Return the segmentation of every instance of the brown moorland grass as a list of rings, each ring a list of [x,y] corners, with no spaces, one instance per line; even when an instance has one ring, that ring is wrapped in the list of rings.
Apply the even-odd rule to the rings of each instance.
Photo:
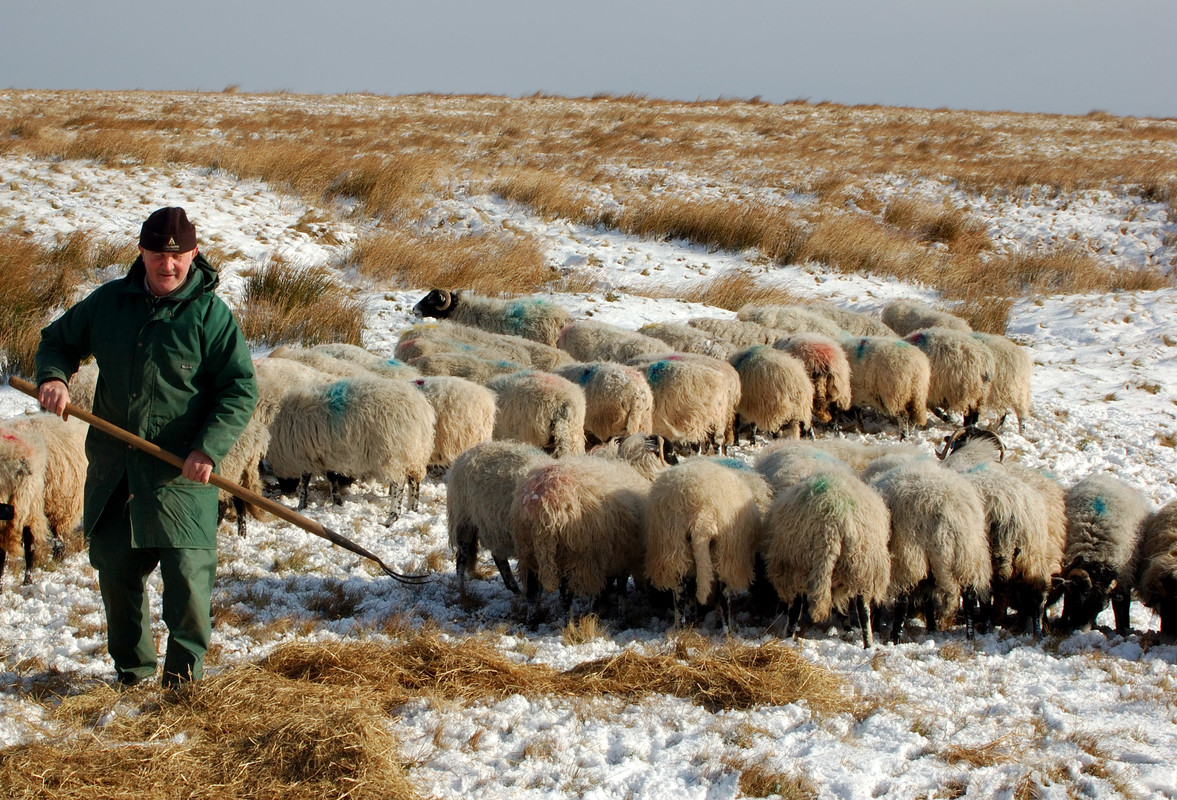
[[[232,668],[170,694],[146,687],[121,695],[104,685],[72,696],[68,682],[59,682],[58,691],[66,694],[50,711],[59,732],[36,743],[0,749],[0,781],[10,798],[236,798],[240,797],[417,798],[388,718],[402,703],[421,698],[440,703],[468,703],[510,696],[588,698],[611,696],[634,700],[658,693],[686,698],[712,711],[805,701],[815,714],[862,713],[866,706],[839,677],[811,663],[785,644],[714,643],[688,634],[647,655],[629,651],[560,671],[546,665],[509,659],[480,637],[452,640],[433,629],[393,632],[402,638],[390,643],[284,644],[260,662]]]
[[[649,236],[681,236],[714,248],[758,248],[778,264],[815,258],[843,271],[869,270],[921,281],[952,296],[983,296],[950,283],[987,249],[987,238],[967,216],[949,209],[904,210],[902,197],[884,206],[870,187],[876,179],[899,174],[1015,201],[1094,189],[1133,194],[1148,202],[1167,203],[1172,218],[1177,120],[961,111],[724,99],[681,103],[631,95],[584,98],[414,95],[307,97],[281,93],[24,92],[0,90],[0,151],[42,158],[93,158],[108,164],[179,164],[218,169],[287,186],[317,201],[335,201],[376,218],[409,223],[442,183],[493,179],[503,194],[549,214],[587,222],[611,222],[612,215],[582,200],[589,186],[623,202],[622,229]],[[783,198],[784,208],[747,195],[763,188]],[[687,197],[700,184],[722,200],[700,201]],[[948,255],[930,258],[926,243],[947,243]],[[845,214],[850,201],[861,213]]]
[[[326,342],[343,342],[359,345],[362,341],[364,308],[326,269],[272,262],[255,269],[247,276],[237,319],[247,341],[252,345],[268,345],[295,344],[310,346]]]
[[[401,233],[379,233],[362,238],[351,253],[350,264],[362,275],[381,285],[454,289],[470,289],[486,294],[529,293],[556,277],[555,271],[547,265],[543,250],[533,238],[520,234],[481,234],[458,237],[442,236],[424,237]]]
[[[713,277],[694,284],[687,288],[658,286],[631,288],[636,293],[651,297],[675,298],[734,311],[746,305],[793,305],[802,302],[797,296],[779,284],[760,282],[746,269],[729,269]]]
[[[0,371],[5,379],[12,374],[31,377],[35,368],[34,359],[42,327],[49,323],[57,311],[69,305],[82,281],[97,268],[118,264],[130,264],[137,254],[133,244],[103,238],[90,231],[77,231],[51,244],[43,244],[27,236],[0,232]]]

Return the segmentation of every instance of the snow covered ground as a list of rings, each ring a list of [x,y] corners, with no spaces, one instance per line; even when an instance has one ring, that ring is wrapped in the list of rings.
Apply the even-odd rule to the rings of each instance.
[[[1177,797],[1177,647],[1156,643],[1157,619],[1134,603],[1130,637],[1098,631],[1040,641],[999,631],[967,642],[959,631],[926,636],[917,625],[910,642],[864,651],[853,634],[817,631],[795,643],[803,655],[843,676],[878,708],[866,718],[812,715],[803,704],[710,713],[684,700],[665,698],[631,704],[616,700],[590,714],[580,701],[515,697],[466,708],[410,703],[395,723],[424,791],[440,797],[726,798],[739,795],[737,773],[723,765],[737,759],[804,776],[827,797],[1010,797],[1018,787],[1036,786],[1040,797]],[[373,637],[391,615],[452,633],[490,632],[503,652],[561,667],[665,640],[666,622],[570,646],[549,626],[529,634],[517,623],[519,606],[489,570],[471,584],[474,611],[457,604],[446,540],[443,483],[426,483],[420,508],[387,528],[379,487],[355,486],[341,508],[313,499],[308,514],[366,546],[402,572],[443,563],[441,579],[419,589],[393,583],[360,559],[284,523],[253,524],[246,540],[223,528],[215,607],[232,610],[214,629],[215,669],[251,660],[292,639],[328,641]],[[1157,506],[1177,498],[1177,289],[1150,292],[1023,299],[1011,311],[1008,334],[1032,351],[1034,412],[1023,434],[1003,432],[1013,458],[1049,471],[1066,486],[1101,469],[1132,482]],[[203,243],[242,257],[223,265],[223,293],[232,303],[241,290],[241,271],[274,254],[327,265],[358,234],[350,222],[332,216],[338,246],[328,247],[294,228],[307,206],[257,183],[199,170],[117,170],[80,162],[54,163],[0,156],[0,223],[47,236],[82,228],[132,238],[145,215],[160,205],[185,205]],[[750,263],[743,256],[539,219],[490,195],[467,196],[459,189],[430,212],[433,218],[477,230],[509,225],[541,238],[553,265],[568,270],[596,264],[601,292],[552,297],[575,314],[633,328],[649,322],[732,312],[627,294],[619,288],[647,280],[681,287]],[[80,553],[18,588],[11,566],[0,601],[0,686],[0,747],[42,736],[46,710],[20,691],[21,680],[47,669],[98,679],[111,675],[94,572]],[[1165,207],[1097,191],[1050,198],[960,198],[1004,246],[1079,233],[1122,267],[1170,268],[1177,258]],[[774,277],[799,296],[828,299],[859,310],[875,311],[894,296],[934,296],[893,280],[836,274],[816,266],[774,269]],[[368,311],[367,347],[389,355],[423,289],[398,293],[360,286]],[[306,611],[308,599],[338,581],[362,598],[352,618],[323,620]],[[32,410],[33,402],[8,387],[0,388],[0,417]],[[735,636],[757,642],[764,631],[738,619]],[[931,448],[949,429],[936,424],[916,438]],[[969,749],[997,754],[990,762],[955,757]],[[285,618],[306,621],[283,632],[266,622]]]

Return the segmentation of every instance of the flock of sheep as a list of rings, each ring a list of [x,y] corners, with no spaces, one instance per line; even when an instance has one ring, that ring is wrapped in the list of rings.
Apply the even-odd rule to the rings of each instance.
[[[976,333],[958,317],[909,301],[893,302],[877,318],[826,304],[744,307],[734,320],[705,318],[648,325],[636,332],[572,316],[552,302],[433,290],[414,309],[426,319],[402,332],[393,360],[345,344],[281,348],[255,361],[260,399],[249,427],[219,469],[224,477],[260,492],[263,465],[306,506],[311,478],[326,477],[335,503],[347,479],[389,485],[392,517],[416,506],[420,483],[430,471],[447,472],[447,517],[461,594],[482,548],[490,553],[507,587],[528,597],[530,623],[537,621],[543,591],[597,599],[628,583],[673,600],[677,625],[684,605],[715,604],[730,616],[730,597],[746,593],[770,615],[782,603],[788,632],[838,613],[855,615],[869,647],[872,609],[887,608],[897,642],[910,615],[919,612],[930,630],[957,624],[1017,624],[1040,634],[1048,606],[1063,597],[1060,629],[1087,627],[1111,600],[1118,630],[1126,630],[1131,596],[1159,614],[1165,635],[1177,629],[1177,502],[1153,512],[1139,491],[1108,475],[1094,475],[1067,489],[1040,472],[1005,461],[1000,439],[975,425],[984,417],[997,430],[1011,411],[1021,422],[1030,415],[1030,357],[1005,337]],[[38,551],[80,522],[84,425],[40,413],[0,423],[0,578],[6,555],[25,551],[26,576]],[[937,455],[907,443],[861,444],[839,437],[801,438],[802,433],[875,413],[906,432],[927,425],[929,412],[964,424]],[[728,446],[758,432],[776,439],[749,464],[725,456]],[[86,408],[97,374],[86,366],[70,381],[74,403]],[[244,532],[246,507],[237,503],[238,530]]]

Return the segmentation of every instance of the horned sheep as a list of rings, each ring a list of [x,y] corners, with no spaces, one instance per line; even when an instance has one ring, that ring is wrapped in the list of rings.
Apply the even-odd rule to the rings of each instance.
[[[495,392],[497,409],[493,433],[495,439],[510,439],[535,445],[558,458],[575,454],[583,454],[585,450],[585,422],[586,404],[584,392],[577,384],[551,373],[529,370],[524,370],[497,377],[488,382],[488,387]]]
[[[84,443],[88,427],[76,419],[64,420],[52,414],[41,413],[0,422],[0,580],[6,558],[23,550],[25,562],[24,585],[31,584],[31,571],[44,547],[62,548],[61,537],[75,529],[81,520],[85,476],[87,464]]]
[[[1111,598],[1117,632],[1126,633],[1129,627],[1128,615],[1131,593],[1131,564],[1142,525],[1150,513],[1148,502],[1138,490],[1110,475],[1097,473],[1084,478],[1066,493],[1066,543],[1061,570],[1054,587],[1063,594],[1063,610],[1057,626],[1066,633],[1094,624],[1096,618]]]
[[[501,299],[488,297],[466,291],[435,289],[424,296],[414,307],[413,312],[421,316],[444,319],[496,333],[518,336],[548,345],[555,345],[561,330],[572,321],[568,310],[546,300],[535,298]]]
[[[327,473],[332,485],[332,501],[340,503],[336,475],[388,483],[392,497],[390,520],[398,517],[405,486],[408,490],[406,508],[416,510],[420,482],[425,478],[429,459],[434,447],[435,414],[429,403],[411,382],[371,377],[358,377],[293,389],[282,400],[270,426],[271,442],[267,457],[276,477],[301,479],[300,509],[306,506],[310,475]]]

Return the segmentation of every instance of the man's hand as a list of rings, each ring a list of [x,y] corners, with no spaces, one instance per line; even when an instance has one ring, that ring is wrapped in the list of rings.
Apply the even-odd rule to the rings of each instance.
[[[208,483],[213,470],[213,462],[204,452],[194,449],[189,454],[183,465],[182,473],[185,478],[204,484]]]
[[[58,379],[52,379],[41,384],[38,389],[38,400],[42,408],[60,417],[64,420],[69,418],[65,406],[71,401],[67,384]]]

